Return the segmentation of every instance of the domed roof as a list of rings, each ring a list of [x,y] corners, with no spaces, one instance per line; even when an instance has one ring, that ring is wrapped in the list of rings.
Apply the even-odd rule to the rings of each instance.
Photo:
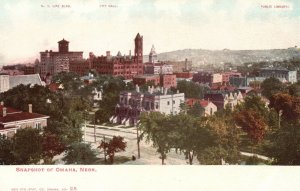
[[[153,44],[151,50],[149,54],[152,55],[156,55],[156,53],[154,45]]]

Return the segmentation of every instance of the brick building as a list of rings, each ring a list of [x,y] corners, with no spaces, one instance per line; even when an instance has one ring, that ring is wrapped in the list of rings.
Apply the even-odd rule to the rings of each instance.
[[[160,76],[158,75],[139,75],[141,76],[137,76],[133,77],[133,83],[136,85],[141,86],[146,84],[150,82],[154,83],[152,84],[156,86],[160,85]]]
[[[145,75],[137,76],[133,77],[133,83],[136,85],[141,86],[146,84],[149,82],[153,82],[153,85],[158,86],[160,86],[166,88],[176,87],[177,86],[176,75],[169,74],[163,75],[147,75],[147,74]]]
[[[213,84],[218,83],[222,83],[222,74],[216,73],[205,71],[200,71],[202,72],[195,73],[193,76],[192,80],[195,82],[197,82],[203,84],[207,84],[211,86]]]
[[[176,78],[188,79],[192,79],[193,77],[193,75],[194,73],[188,71],[186,72],[177,72],[173,73],[176,75]]]
[[[82,51],[74,52],[75,51],[71,52],[69,50],[69,42],[64,39],[58,42],[58,47],[59,51],[55,52],[51,50],[50,51],[46,50],[45,52],[40,52],[40,55],[39,72],[42,78],[46,77],[47,75],[51,76],[60,72],[69,72],[69,66],[70,62],[77,60],[82,60],[83,58],[83,53]]]
[[[134,54],[132,57],[131,53],[127,56],[122,56],[120,52],[118,52],[117,56],[111,56],[110,51],[106,51],[106,56],[94,57],[91,60],[91,68],[96,70],[99,74],[109,74],[115,76],[122,76],[126,79],[131,79],[135,76],[143,74],[143,37],[138,33],[135,38],[134,41],[135,47]]]
[[[88,74],[91,68],[91,64],[89,59],[79,59],[81,60],[76,60],[70,61],[69,66],[69,71],[72,72],[76,73],[80,76],[84,76]]]
[[[165,87],[163,88],[167,88],[176,87],[177,86],[176,75],[171,74],[168,74],[164,75],[160,75],[160,86]]]
[[[229,83],[230,82],[230,78],[234,77],[237,78],[241,77],[242,76],[241,73],[237,72],[225,72],[220,74],[222,74],[222,81],[225,85],[225,83]]]

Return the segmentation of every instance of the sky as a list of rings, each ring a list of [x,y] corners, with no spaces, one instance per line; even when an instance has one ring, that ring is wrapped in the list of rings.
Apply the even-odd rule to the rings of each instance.
[[[0,65],[29,62],[33,62],[39,55],[40,51],[50,50],[57,51],[57,42],[64,38],[70,42],[69,51],[84,51],[85,59],[90,51],[98,56],[105,55],[106,50],[110,50],[112,55],[116,55],[119,50],[123,54],[129,55],[129,50],[134,51],[134,38],[138,32],[143,36],[144,44],[144,54],[148,54],[153,44],[157,53],[167,52],[182,49],[202,49],[221,50],[226,48],[231,50],[246,49],[267,49],[292,47],[300,44],[300,0],[184,0],[1,0],[0,11]],[[283,6],[283,8],[276,8],[276,6]],[[70,7],[61,7],[65,5]]]

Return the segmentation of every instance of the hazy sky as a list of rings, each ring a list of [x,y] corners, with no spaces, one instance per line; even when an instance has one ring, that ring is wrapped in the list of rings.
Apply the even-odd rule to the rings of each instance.
[[[260,49],[285,48],[297,45],[300,41],[300,0],[294,0],[190,0],[81,0],[1,0],[0,11],[0,65],[33,60],[39,57],[39,52],[47,49],[57,51],[57,42],[63,38],[70,41],[70,51],[84,51],[85,58],[90,51],[97,55],[104,55],[107,49],[115,56],[119,50],[123,54],[128,54],[129,50],[134,50],[133,40],[138,32],[144,37],[144,54],[148,54],[153,43],[158,53],[187,48],[208,49]],[[287,8],[275,8],[275,5],[283,5]],[[62,8],[62,5],[70,5],[70,8]],[[261,8],[269,5],[273,8]],[[59,4],[59,8],[52,7]]]

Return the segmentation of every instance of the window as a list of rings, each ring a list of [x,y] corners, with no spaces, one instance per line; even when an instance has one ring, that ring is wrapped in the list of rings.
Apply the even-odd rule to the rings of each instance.
[[[173,100],[173,104],[175,104],[175,100]]]
[[[167,105],[170,105],[170,103],[171,102],[167,101]]]
[[[40,122],[36,122],[35,124],[35,128],[40,129],[41,129],[41,123]]]

